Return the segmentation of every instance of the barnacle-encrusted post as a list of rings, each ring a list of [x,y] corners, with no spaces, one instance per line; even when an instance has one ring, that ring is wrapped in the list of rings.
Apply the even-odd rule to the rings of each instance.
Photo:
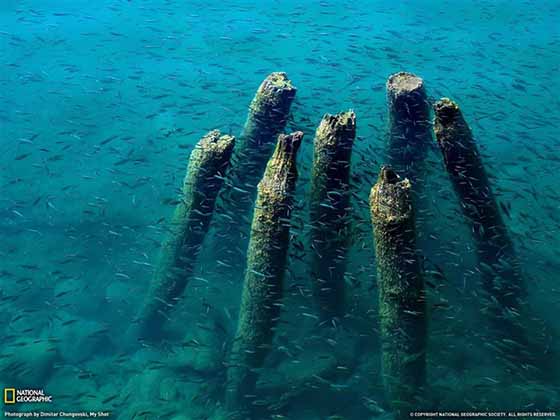
[[[282,295],[283,279],[289,245],[290,218],[292,209],[292,198],[297,177],[296,156],[303,136],[303,132],[296,132],[289,135],[280,135],[274,152],[268,163],[263,177],[259,184],[247,257],[247,264],[236,336],[231,349],[226,398],[227,409],[232,412],[244,412],[255,390],[256,376],[254,369],[261,367],[269,349],[280,313],[280,302]]]
[[[407,418],[421,394],[426,378],[426,352],[427,330],[425,290],[415,243],[415,228],[414,215],[410,193],[411,183],[406,179],[402,180],[390,167],[382,167],[379,177],[370,194],[370,208],[374,234],[379,296],[379,317],[382,348],[382,366],[385,385],[388,397],[396,412],[396,419]]]
[[[342,316],[344,312],[346,254],[351,225],[350,208],[350,192],[349,187],[351,154],[356,131],[356,120],[353,110],[334,115],[325,114],[316,132],[314,143],[314,153],[311,184],[311,197],[310,212],[312,251],[312,279],[313,291],[322,321]]]
[[[463,213],[470,222],[482,275],[484,288],[490,296],[489,310],[493,315],[496,329],[513,338],[525,343],[525,335],[520,324],[522,320],[521,311],[524,306],[523,299],[526,292],[518,260],[516,256],[513,244],[501,215],[482,161],[471,131],[458,105],[448,98],[443,98],[434,104],[435,116],[434,132],[443,156],[444,163],[462,207]]]
[[[144,304],[138,316],[137,338],[150,339],[157,338],[167,318],[167,314],[182,294],[188,282],[204,239],[208,231],[218,193],[222,186],[226,169],[229,165],[235,141],[234,137],[222,134],[217,130],[213,130],[203,137],[197,144],[191,153],[183,186],[181,199],[175,210],[170,224],[168,237],[162,245],[157,266]]]
[[[230,173],[231,184],[225,189],[226,209],[230,214],[236,216],[236,224],[228,226],[229,231],[221,235],[220,242],[225,249],[232,249],[236,247],[244,248],[250,228],[249,223],[254,202],[257,184],[261,179],[268,160],[272,154],[278,135],[282,133],[287,123],[291,105],[296,95],[296,89],[284,72],[273,72],[263,81],[250,105],[247,119],[234,154],[234,164]],[[233,266],[232,272],[239,269],[243,263],[226,252],[221,257]]]
[[[424,87],[423,80],[411,73],[400,72],[390,76],[386,84],[389,113],[389,134],[388,157],[389,164],[396,170],[398,174],[407,178],[411,181],[415,189],[421,184],[422,172],[422,166],[432,139],[432,134],[430,118],[430,107]]]

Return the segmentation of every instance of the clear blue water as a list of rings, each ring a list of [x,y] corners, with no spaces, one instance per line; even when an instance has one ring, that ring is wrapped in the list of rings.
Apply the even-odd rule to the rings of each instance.
[[[478,281],[472,239],[436,147],[429,155],[426,179],[428,225],[434,235],[423,240],[427,257],[445,274],[429,292],[430,324],[428,370],[430,402],[418,409],[493,411],[554,411],[560,407],[559,367],[553,354],[559,350],[560,254],[557,175],[560,169],[558,129],[560,120],[560,3],[552,1],[352,1],[298,1],[220,2],[136,0],[1,0],[0,5],[0,188],[0,386],[43,389],[53,396],[54,404],[10,406],[11,411],[77,411],[106,410],[116,419],[224,419],[223,390],[228,349],[235,329],[241,289],[241,278],[226,275],[211,244],[205,248],[185,295],[171,316],[174,330],[185,338],[128,351],[122,339],[145,296],[192,147],[208,131],[215,128],[237,135],[242,131],[248,105],[261,81],[272,71],[285,71],[298,89],[287,131],[302,130],[306,134],[298,162],[296,219],[306,219],[314,131],[324,113],[354,109],[357,116],[357,139],[352,160],[355,230],[347,276],[350,293],[349,317],[355,323],[331,344],[342,374],[330,375],[324,350],[308,341],[317,332],[306,262],[291,257],[283,317],[259,390],[264,406],[278,405],[261,418],[316,419],[364,419],[392,415],[384,396],[379,363],[375,258],[366,199],[385,158],[387,115],[385,83],[390,74],[405,69],[423,78],[430,98],[450,97],[459,103],[480,147],[495,193],[510,213],[505,218],[529,284],[532,332],[546,343],[532,356],[546,364],[546,375],[518,366],[522,376],[507,373],[480,332],[485,318],[477,298]],[[208,244],[214,243],[213,230],[229,220],[217,210]],[[308,236],[304,221],[292,231],[304,243]]]

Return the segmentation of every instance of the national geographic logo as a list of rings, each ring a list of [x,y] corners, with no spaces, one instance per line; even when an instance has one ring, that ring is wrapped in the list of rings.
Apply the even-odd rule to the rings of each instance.
[[[52,395],[46,395],[43,389],[24,389],[8,388],[4,388],[4,404],[29,403],[52,403]]]
[[[5,388],[4,391],[4,403],[7,404],[14,404],[16,401],[16,392],[15,388]]]

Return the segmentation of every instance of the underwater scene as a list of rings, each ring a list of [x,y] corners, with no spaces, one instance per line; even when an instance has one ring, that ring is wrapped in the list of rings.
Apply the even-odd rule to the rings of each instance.
[[[555,418],[560,415],[560,194],[557,177],[560,172],[560,3],[552,0],[410,0],[406,1],[262,0],[0,0],[0,383],[3,418],[84,418],[192,420],[353,420],[480,417]]]

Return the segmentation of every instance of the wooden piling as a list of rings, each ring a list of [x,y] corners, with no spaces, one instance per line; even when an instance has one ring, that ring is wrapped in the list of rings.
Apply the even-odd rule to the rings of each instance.
[[[251,398],[254,394],[257,376],[255,369],[261,367],[269,351],[280,313],[284,273],[289,245],[290,218],[292,210],[293,195],[297,178],[296,157],[303,136],[303,132],[296,132],[289,135],[280,135],[274,152],[268,163],[262,179],[258,185],[258,191],[251,229],[251,233],[237,331],[231,350],[227,379],[226,404],[228,411],[243,418],[250,415]]]
[[[389,141],[387,154],[389,164],[399,175],[409,179],[414,188],[420,187],[423,179],[423,167],[427,152],[432,142],[432,131],[430,117],[430,106],[422,79],[414,74],[406,72],[400,72],[390,76],[386,85],[389,114]]]
[[[311,182],[311,198],[310,211],[312,262],[312,279],[313,292],[322,322],[334,318],[341,318],[344,314],[346,257],[349,239],[351,234],[350,184],[350,164],[352,148],[356,131],[356,119],[353,110],[334,115],[325,115],[316,131]]]
[[[426,379],[426,352],[427,330],[425,290],[416,246],[414,215],[410,191],[411,185],[407,179],[402,180],[391,167],[383,167],[370,195],[370,208],[374,234],[379,296],[379,318],[382,349],[382,371],[388,399],[395,410],[397,419],[407,418],[422,394]]]
[[[483,286],[488,296],[488,308],[495,331],[517,341],[521,344],[526,344],[526,335],[521,324],[523,320],[524,298],[526,291],[514,246],[502,217],[479,152],[471,131],[458,105],[448,98],[443,98],[434,104],[435,116],[434,132],[443,157],[444,163],[460,202],[465,218],[470,222],[483,282]]]
[[[296,89],[284,72],[273,72],[260,85],[250,105],[247,119],[235,150],[233,160],[234,164],[230,172],[228,184],[223,193],[225,211],[236,217],[236,223],[227,225],[227,229],[220,229],[219,241],[216,246],[224,251],[221,255],[223,260],[232,267],[229,271],[233,274],[243,272],[244,256],[240,258],[239,254],[231,250],[238,249],[245,251],[247,245],[254,202],[258,183],[261,179],[268,161],[274,149],[278,135],[282,133],[287,123],[291,106],[296,94]]]
[[[222,134],[217,130],[213,130],[203,137],[192,151],[182,189],[182,195],[172,217],[167,238],[162,245],[158,261],[145,302],[137,317],[136,338],[151,340],[158,338],[172,308],[181,297],[193,272],[197,258],[210,225],[217,196],[222,186],[225,173],[229,165],[235,141],[234,137]]]

